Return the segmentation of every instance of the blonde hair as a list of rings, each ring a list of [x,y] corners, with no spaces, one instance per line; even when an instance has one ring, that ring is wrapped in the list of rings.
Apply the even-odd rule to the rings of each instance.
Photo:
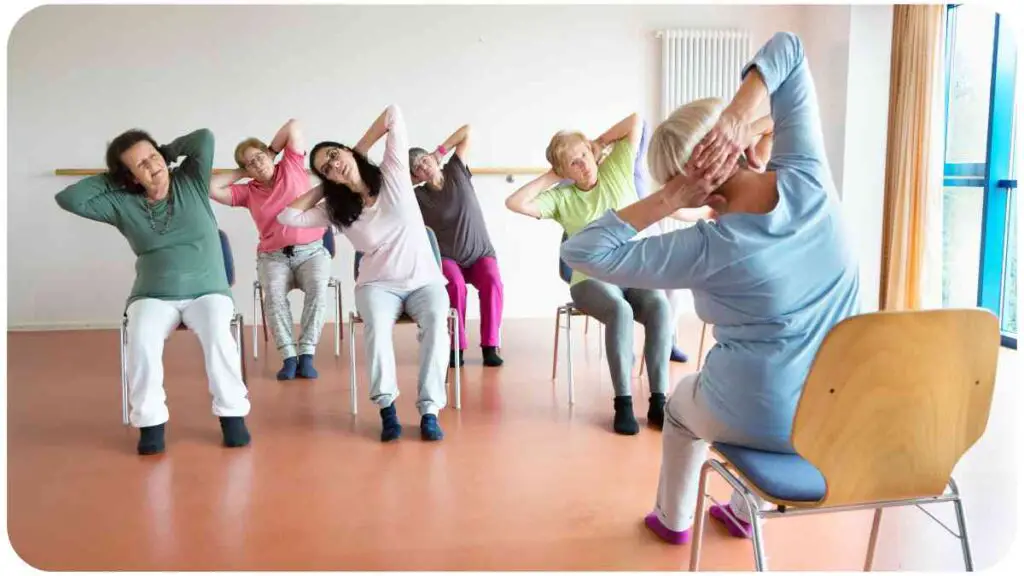
[[[552,138],[546,150],[546,158],[556,175],[563,176],[564,160],[565,153],[573,146],[580,142],[588,143],[586,136],[582,132],[563,130],[555,134]]]
[[[234,152],[234,157],[236,162],[240,168],[245,169],[244,151],[250,148],[256,148],[271,156],[271,154],[267,145],[257,138],[247,138],[237,145]]]
[[[691,102],[677,109],[653,131],[648,151],[648,165],[650,174],[657,183],[663,184],[684,171],[683,168],[689,160],[693,150],[703,137],[713,128],[726,104],[721,98],[707,98]]]

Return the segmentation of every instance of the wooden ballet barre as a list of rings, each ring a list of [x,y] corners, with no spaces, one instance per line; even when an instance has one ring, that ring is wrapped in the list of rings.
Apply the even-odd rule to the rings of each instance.
[[[470,167],[474,175],[503,175],[510,179],[515,175],[521,175],[542,174],[548,171],[548,168],[538,167]],[[90,176],[102,173],[105,170],[92,168],[59,168],[54,170],[54,175],[59,176]],[[234,168],[216,168],[212,170],[214,174],[223,174],[232,172]],[[308,169],[306,173],[311,173]]]

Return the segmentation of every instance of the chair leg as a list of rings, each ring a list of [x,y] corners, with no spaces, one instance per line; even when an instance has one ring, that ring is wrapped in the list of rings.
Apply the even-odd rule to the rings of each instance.
[[[451,335],[451,343],[455,356],[454,376],[455,386],[455,406],[456,410],[461,410],[461,394],[460,359],[461,351],[458,346],[459,320],[457,310],[451,309],[449,313],[450,319],[450,325],[452,326]]]
[[[875,510],[873,522],[868,545],[867,553],[865,561],[864,570],[866,572],[872,571],[875,554],[877,546],[880,524],[882,518],[883,508],[879,508]]]
[[[335,281],[334,285],[335,291],[336,306],[335,307],[335,325],[334,329],[335,335],[335,356],[340,358],[341,351],[340,353],[341,340],[343,339],[342,320],[342,306],[341,299],[340,282]]]
[[[702,323],[701,333],[697,358],[696,370],[699,371],[702,365],[704,357],[704,352],[706,339],[707,327],[707,323]]]
[[[584,334],[587,335],[589,332],[589,321],[590,317],[586,315],[585,320]]]
[[[120,329],[120,338],[121,386],[122,414],[122,422],[124,426],[129,426],[129,405],[128,396],[129,392],[128,387],[127,360],[128,351],[127,346],[127,318],[123,317]]]
[[[566,320],[565,324],[567,347],[566,345],[569,397],[569,405],[571,406],[575,404],[574,383],[573,358],[571,322],[572,313],[571,309],[566,309]]]
[[[698,492],[695,514],[695,522],[692,535],[693,541],[691,549],[690,566],[690,571],[694,572],[698,571],[703,535],[707,494],[706,488],[709,474],[711,470],[710,464],[706,463],[701,468],[699,481]]]
[[[966,521],[961,498],[957,485],[953,478],[949,479],[949,487],[956,498],[953,502],[955,509],[966,571],[973,572],[974,568],[973,559],[967,530]]]
[[[762,572],[767,570],[766,560],[764,552],[763,536],[761,532],[760,514],[760,510],[754,499],[753,494],[746,489],[743,494],[743,498],[747,508],[753,535],[753,544],[755,564],[756,571]]]
[[[554,348],[551,378],[554,382],[557,377],[556,375],[558,359],[558,352],[560,336],[562,307],[561,306],[556,309],[556,323],[554,335]]]
[[[257,326],[259,323],[260,318],[257,311],[262,307],[261,287],[258,281],[254,281],[253,286],[253,318],[254,322],[252,326],[253,350],[253,355],[254,359],[258,359],[258,349]]]
[[[355,356],[356,352],[354,332],[355,318],[355,313],[350,311],[349,322],[349,353],[350,361],[349,365],[350,369],[350,393],[351,415],[357,415],[357,390],[356,361]]]
[[[235,331],[237,340],[237,347],[240,359],[242,380],[244,385],[248,388],[247,369],[247,361],[244,352],[245,348],[244,335],[244,318],[241,314],[237,314]]]

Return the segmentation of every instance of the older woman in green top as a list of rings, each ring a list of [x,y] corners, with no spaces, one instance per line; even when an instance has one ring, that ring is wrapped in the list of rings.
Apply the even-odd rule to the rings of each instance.
[[[128,366],[130,423],[140,429],[139,454],[156,454],[164,451],[164,428],[169,416],[165,400],[162,356],[165,339],[182,322],[196,334],[202,345],[215,416],[219,416],[225,445],[229,447],[245,446],[251,440],[243,419],[251,408],[242,378],[240,362],[230,328],[234,307],[227,279],[217,225],[208,197],[215,139],[210,131],[202,128],[161,147],[145,132],[133,129],[118,136],[109,144],[106,156],[107,172],[80,181],[55,195],[58,205],[71,213],[116,227],[128,242],[136,257],[136,278],[127,303],[128,331]],[[170,171],[168,163],[182,156],[186,157],[177,169]]]
[[[571,237],[609,210],[621,209],[637,200],[634,165],[642,132],[642,123],[638,115],[632,114],[613,126],[592,142],[579,132],[558,132],[551,140],[545,156],[553,169],[514,192],[506,201],[506,206],[513,211],[538,219],[554,219]],[[661,291],[621,287],[588,277],[574,270],[569,285],[574,306],[606,325],[606,348],[613,386],[615,391],[613,429],[620,434],[630,435],[639,433],[639,426],[634,416],[631,392],[631,374],[633,359],[634,319],[644,325],[645,331],[644,355],[647,364],[651,394],[647,416],[648,424],[657,429],[662,429],[669,371],[668,363],[674,330],[668,299]],[[599,163],[597,159],[608,146],[612,151]],[[563,179],[572,181],[558,186]]]

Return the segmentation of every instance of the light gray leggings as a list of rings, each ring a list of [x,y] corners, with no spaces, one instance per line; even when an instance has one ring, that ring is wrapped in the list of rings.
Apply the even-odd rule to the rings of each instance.
[[[275,342],[282,358],[295,357],[296,353],[314,355],[326,317],[328,298],[327,284],[329,280],[331,259],[320,239],[312,243],[294,246],[291,257],[280,250],[258,254],[257,262],[258,276],[265,295],[265,314],[272,331]],[[293,334],[293,319],[287,295],[293,287],[304,291],[304,303],[301,320],[301,333],[297,348]]]
[[[358,286],[355,291],[356,308],[364,323],[365,346],[371,384],[370,399],[381,408],[389,407],[399,395],[394,346],[392,337],[394,324],[404,311],[418,324],[419,356],[418,398],[417,406],[421,415],[437,413],[446,406],[446,389],[444,381],[448,360],[449,341],[447,324],[449,301],[445,286],[441,284],[432,284],[410,291],[398,291],[371,285]]]
[[[669,374],[668,362],[674,333],[674,325],[668,300],[663,291],[630,288],[626,289],[594,279],[588,279],[571,286],[570,292],[575,306],[606,326],[605,343],[610,373],[616,396],[631,396],[631,372],[633,364],[634,320],[642,324],[645,329],[644,354],[651,393],[666,393]]]

